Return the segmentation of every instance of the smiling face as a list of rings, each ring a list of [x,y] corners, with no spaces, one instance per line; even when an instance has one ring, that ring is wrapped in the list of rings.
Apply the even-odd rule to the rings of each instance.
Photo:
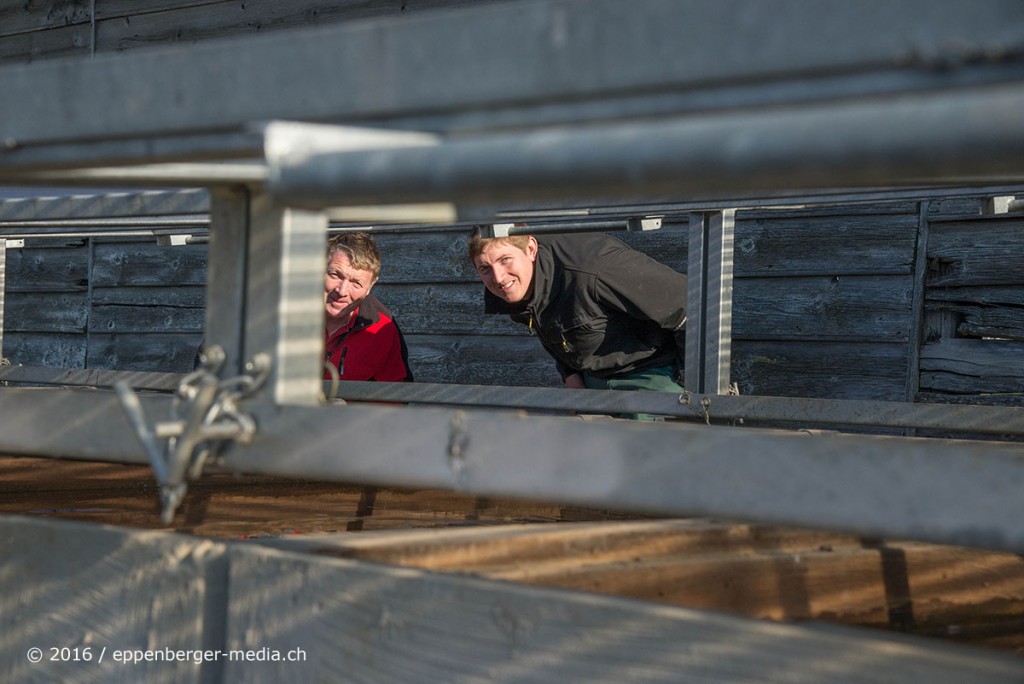
[[[518,303],[527,298],[531,290],[537,253],[537,242],[531,236],[524,250],[508,242],[497,240],[489,243],[474,259],[474,265],[486,288],[493,294],[509,303]]]
[[[325,289],[324,300],[328,330],[337,329],[348,322],[354,309],[369,293],[376,280],[372,271],[354,267],[345,252],[335,252],[328,261],[325,277]]]

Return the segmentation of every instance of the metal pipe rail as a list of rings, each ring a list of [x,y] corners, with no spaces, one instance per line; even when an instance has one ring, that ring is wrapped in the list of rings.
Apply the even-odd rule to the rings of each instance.
[[[819,427],[826,425],[863,428],[882,428],[906,430],[928,430],[1001,436],[1024,435],[1024,408],[1000,406],[921,403],[788,397],[717,395],[695,393],[625,392],[579,389],[427,383],[387,383],[346,381],[337,384],[337,399],[354,402],[400,403],[481,409],[485,408],[614,415],[643,413],[714,424],[790,424]],[[120,381],[139,391],[174,392],[186,376],[179,374],[104,370],[84,370],[18,366],[0,367],[0,384],[110,388]],[[329,391],[331,382],[324,382],[325,395]]]
[[[755,191],[961,182],[983,184],[1024,182],[1024,97],[1024,85],[1012,84],[945,93],[917,94],[863,102],[841,102],[734,112],[718,112],[638,122],[618,122],[582,127],[532,130],[524,133],[494,134],[376,149],[336,152],[331,144],[316,148],[312,135],[295,126],[268,126],[268,192],[289,206],[317,209],[332,206],[447,201],[466,206],[576,198],[604,199],[654,197],[674,193],[694,196]]]
[[[1024,552],[1024,499],[1018,495],[1024,483],[1024,463],[1019,444],[784,431],[664,422],[604,421],[424,407],[352,406],[282,406],[256,417],[259,429],[250,445],[223,453],[216,466],[231,471],[403,487],[430,487],[538,501],[551,501],[670,516],[706,516],[836,530],[891,539],[909,539]],[[0,411],[6,426],[0,433],[0,453],[140,463],[148,461],[113,391],[0,388]],[[147,416],[170,416],[174,399],[165,394],[139,394]]]

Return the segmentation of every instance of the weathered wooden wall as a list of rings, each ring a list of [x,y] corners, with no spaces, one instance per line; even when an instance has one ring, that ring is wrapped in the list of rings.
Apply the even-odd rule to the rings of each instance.
[[[1024,270],[1021,263],[1024,215],[982,216],[977,199],[926,203],[911,202],[739,212],[736,224],[732,376],[744,394],[894,400],[1020,402],[1024,387]],[[8,251],[4,356],[25,365],[181,372],[189,370],[203,329],[206,248],[202,245],[160,246],[151,239],[39,239]],[[512,386],[558,386],[553,364],[524,327],[482,312],[482,286],[465,258],[466,229],[442,228],[377,234],[385,265],[375,293],[393,309],[408,339],[414,371],[419,381]],[[683,273],[687,265],[686,216],[667,217],[661,230],[615,233],[618,237]],[[919,240],[926,245],[926,258],[917,258]]]
[[[81,57],[170,44],[186,45],[226,36],[269,31],[333,22],[407,13],[411,14],[469,4],[487,4],[498,0],[301,0],[248,2],[243,0],[53,0],[46,1],[0,0],[0,63],[22,63],[58,57]]]
[[[989,400],[1017,404],[1024,403],[1024,253],[1020,246],[1024,233],[1024,215],[1017,214],[965,218],[930,223],[928,238],[925,308],[925,342],[921,351],[921,398],[946,400],[950,395],[973,399],[980,392]]]

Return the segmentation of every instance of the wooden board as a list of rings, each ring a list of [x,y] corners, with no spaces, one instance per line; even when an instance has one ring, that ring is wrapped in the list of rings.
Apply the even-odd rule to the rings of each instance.
[[[1024,285],[1024,255],[1019,248],[1021,236],[1024,231],[1024,219],[1011,215],[971,221],[962,221],[934,224],[929,227],[927,284],[931,287],[950,286]]]
[[[726,611],[755,618],[788,621],[818,620],[879,628],[1006,648],[1024,654],[1024,560],[1016,554],[1000,554],[909,542],[885,542],[820,531],[698,520],[657,520],[437,531],[429,535],[394,530],[370,535],[337,535],[325,538],[289,538],[270,543],[279,548],[442,571],[464,573],[507,581],[609,594],[696,608]]]
[[[906,393],[907,360],[905,346],[898,344],[826,342],[769,342],[736,340],[732,348],[732,379],[738,383],[742,394],[903,401]]]
[[[1001,340],[962,339],[953,338],[925,344],[921,354],[921,391],[939,391],[963,394],[1024,393],[1024,342]]]

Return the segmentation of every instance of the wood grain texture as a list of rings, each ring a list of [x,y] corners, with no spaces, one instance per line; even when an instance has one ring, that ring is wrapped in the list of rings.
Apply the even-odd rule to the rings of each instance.
[[[789,342],[735,341],[732,351],[732,372],[742,394],[851,399],[903,400],[907,362],[904,346],[898,344],[825,342]]]
[[[983,552],[954,547],[895,541],[881,542],[823,531],[691,519],[613,522],[535,527],[514,526],[441,530],[428,534],[395,531],[364,536],[338,535],[316,539],[282,539],[274,546],[326,555],[479,576],[541,586],[551,586],[629,597],[694,608],[704,608],[775,620],[820,620],[947,637],[954,640],[1024,649],[1024,639],[1017,615],[1024,604],[1024,561],[1016,554]],[[946,625],[958,625],[959,634],[944,633]]]
[[[997,218],[932,224],[929,232],[927,285],[932,286],[1002,286],[1011,285],[1024,286],[1024,255],[1019,247],[1024,228],[1024,217]]]
[[[946,392],[960,394],[1024,393],[1024,342],[1017,341],[952,338],[925,344],[921,355],[921,390]]]
[[[313,634],[330,638],[317,641],[317,662],[271,664],[250,674],[255,682],[281,681],[285,675],[307,681],[322,671],[344,672],[347,681],[373,683],[419,681],[757,682],[888,681],[995,681],[1019,676],[1024,667],[1018,660],[976,662],[977,655],[923,643],[889,639],[841,628],[822,629],[745,620],[726,615],[627,601],[619,598],[557,591],[329,558],[311,558],[267,549],[231,548],[232,600],[227,647],[248,649],[260,644],[282,649],[293,648]],[[228,681],[238,677],[232,663],[224,672]]]
[[[85,368],[87,354],[86,335],[80,334],[49,332],[39,333],[5,332],[3,354],[14,364],[60,368]]]
[[[912,279],[908,276],[836,276],[831,278],[821,277],[789,278],[746,278],[734,280],[732,333],[735,340],[786,340],[907,342],[912,318]]]
[[[26,292],[84,292],[88,289],[89,271],[89,254],[84,241],[79,240],[69,244],[65,242],[43,242],[37,241],[33,244],[27,241],[23,249],[7,249],[6,280],[7,293]]]
[[[127,369],[142,371],[185,373],[193,369],[195,355],[201,340],[201,332],[189,334],[179,332],[141,335],[129,332],[105,334],[94,333],[91,337],[86,368]]]
[[[206,273],[206,245],[187,245],[176,247],[163,247],[150,240],[134,242],[97,242],[93,259],[92,280],[94,287],[145,286],[179,287],[185,285],[205,285]]]
[[[738,220],[736,225],[734,277],[784,275],[909,275],[912,271],[917,222],[916,214],[899,215]]]

